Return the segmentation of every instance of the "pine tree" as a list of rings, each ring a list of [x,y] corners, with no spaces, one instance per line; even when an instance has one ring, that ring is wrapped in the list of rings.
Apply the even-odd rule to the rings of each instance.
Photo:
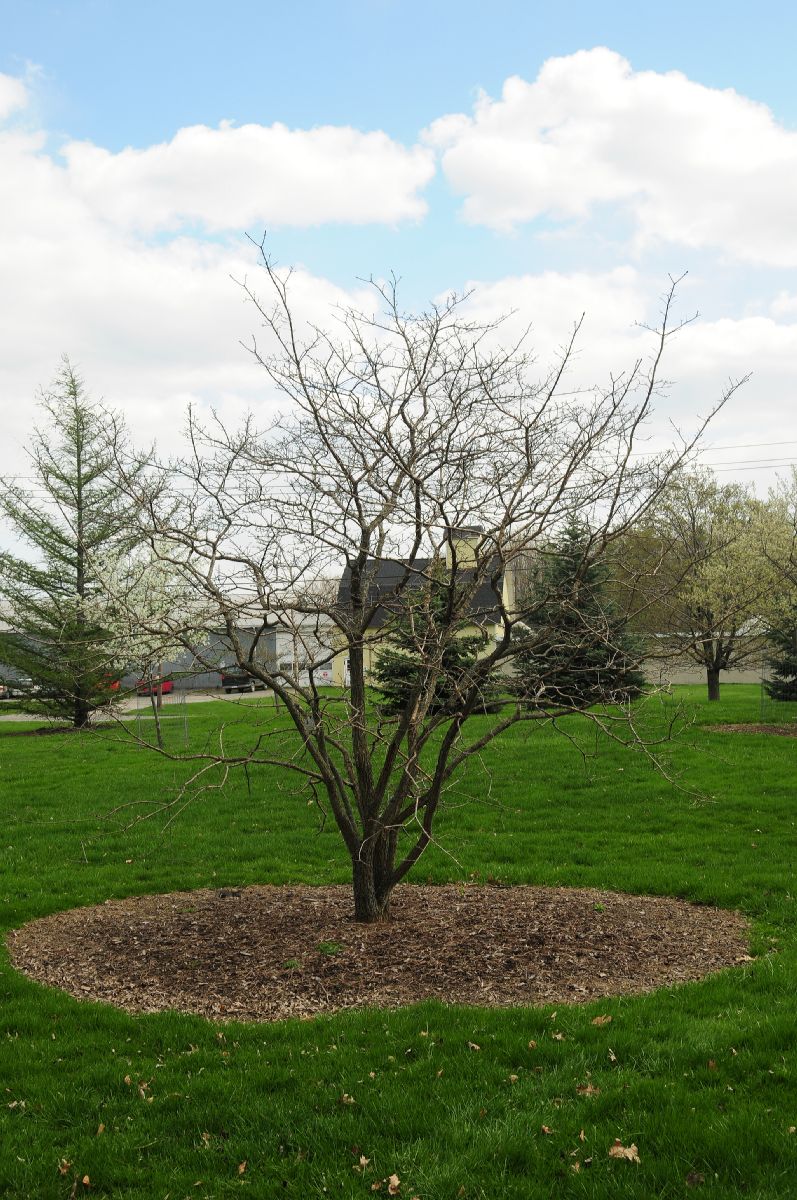
[[[797,613],[792,613],[780,625],[769,630],[767,636],[772,652],[767,659],[767,664],[774,677],[765,683],[765,688],[770,698],[779,701],[797,701]]]
[[[373,672],[381,698],[380,707],[385,716],[399,715],[415,695],[422,694],[431,686],[428,710],[432,714],[442,712],[454,705],[461,690],[468,686],[470,671],[485,640],[479,635],[461,633],[453,636],[444,619],[445,602],[443,589],[432,586],[430,591],[419,595],[417,603],[399,620],[390,625],[390,639],[378,654]],[[483,695],[479,707],[482,711],[489,697]]]
[[[124,665],[114,662],[104,621],[100,577],[105,556],[122,553],[131,542],[132,511],[113,475],[114,451],[123,437],[118,419],[88,398],[82,381],[65,356],[51,390],[40,399],[47,422],[34,430],[29,451],[31,488],[12,482],[0,498],[0,510],[32,553],[28,558],[5,552],[0,559],[0,600],[8,630],[0,634],[0,660],[27,689],[26,706],[35,711],[70,720],[76,729],[88,726],[92,713],[112,698],[112,686]]]
[[[590,557],[590,535],[588,527],[572,521],[539,570],[524,604],[528,645],[516,658],[513,682],[513,693],[526,702],[545,707],[583,708],[598,702],[625,702],[638,696],[645,686],[644,675],[637,668],[640,655],[633,638],[625,631],[623,619],[606,595],[608,576],[607,565]]]

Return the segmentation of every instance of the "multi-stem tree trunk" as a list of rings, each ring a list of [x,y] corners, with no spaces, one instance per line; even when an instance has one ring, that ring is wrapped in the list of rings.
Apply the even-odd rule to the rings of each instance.
[[[363,844],[357,857],[352,857],[353,877],[354,913],[356,921],[371,923],[387,920],[390,915],[390,902],[394,884],[394,868],[397,839],[395,831],[382,830]]]

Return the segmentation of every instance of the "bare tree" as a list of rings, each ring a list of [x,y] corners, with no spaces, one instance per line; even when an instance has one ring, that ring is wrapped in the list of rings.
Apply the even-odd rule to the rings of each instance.
[[[244,285],[264,324],[268,350],[255,341],[250,349],[286,402],[286,411],[261,432],[251,417],[236,431],[190,420],[190,453],[139,499],[148,511],[152,543],[207,607],[207,621],[222,627],[239,665],[282,700],[282,718],[243,755],[209,754],[198,771],[275,762],[302,777],[341,833],[352,864],[355,918],[370,922],[387,916],[391,894],[431,842],[436,815],[460,768],[515,723],[546,721],[583,706],[578,702],[546,708],[502,694],[498,712],[484,716],[483,695],[494,692],[518,651],[548,633],[512,596],[512,570],[576,516],[592,529],[585,569],[650,509],[706,424],[666,453],[641,457],[634,452],[658,391],[660,362],[671,333],[674,283],[664,298],[660,327],[652,333],[652,355],[593,392],[565,392],[562,383],[573,353],[578,325],[545,379],[533,383],[523,343],[500,349],[498,325],[472,324],[455,297],[416,316],[402,311],[394,282],[373,285],[378,314],[337,310],[335,330],[301,327],[290,305],[289,279],[262,253],[269,303]],[[368,685],[372,662],[398,625],[412,630],[419,671],[401,712],[385,717]],[[257,657],[257,640],[275,621],[303,640],[309,669],[305,683]],[[467,630],[481,633],[481,653],[448,682],[446,705],[435,703],[453,642]],[[347,688],[343,694],[319,688],[319,672],[345,660]],[[255,636],[243,641],[239,629],[255,624]]]

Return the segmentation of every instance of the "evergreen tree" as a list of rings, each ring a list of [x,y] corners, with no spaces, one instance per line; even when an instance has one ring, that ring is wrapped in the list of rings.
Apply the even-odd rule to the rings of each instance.
[[[626,631],[622,617],[607,596],[608,572],[606,564],[590,558],[590,531],[582,524],[572,522],[538,571],[525,600],[527,646],[520,651],[515,660],[513,691],[520,699],[544,707],[583,708],[598,702],[624,702],[639,695],[645,686],[645,676],[637,669],[640,653],[634,640]]]
[[[0,659],[29,693],[25,704],[34,711],[68,719],[78,729],[88,725],[93,711],[109,702],[123,664],[114,662],[103,617],[104,603],[100,581],[104,561],[131,545],[132,510],[113,474],[114,453],[122,436],[118,420],[88,398],[82,381],[65,356],[51,391],[40,400],[48,423],[34,430],[29,451],[31,488],[13,482],[0,497],[0,510],[32,553],[28,558],[5,552],[0,559],[0,600],[8,630],[0,634]]]
[[[770,698],[779,701],[797,701],[797,612],[793,612],[780,625],[769,630],[767,636],[772,652],[766,662],[774,677],[765,683],[765,688]]]
[[[432,715],[462,704],[458,698],[469,685],[469,674],[485,641],[480,634],[455,633],[446,623],[444,588],[433,586],[427,593],[419,594],[418,601],[390,626],[390,639],[378,654],[373,672],[381,698],[380,707],[384,715],[393,716],[402,713],[415,695],[423,697],[431,687],[428,710]],[[489,698],[483,695],[479,707],[481,711]]]

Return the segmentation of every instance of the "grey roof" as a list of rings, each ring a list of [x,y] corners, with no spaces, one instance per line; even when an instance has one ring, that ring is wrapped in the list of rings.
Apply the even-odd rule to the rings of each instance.
[[[371,624],[372,628],[383,626],[393,615],[400,615],[406,606],[406,595],[409,590],[422,590],[428,586],[433,559],[414,559],[412,566],[399,560],[371,560],[365,569],[371,574],[366,602],[370,605],[376,605],[383,596],[386,602],[377,608]],[[479,581],[471,601],[468,616],[477,624],[494,622],[499,619],[495,592],[489,579],[498,563],[485,564],[487,577]],[[343,611],[350,610],[351,571],[348,566],[344,570],[338,587],[337,604]],[[473,569],[459,569],[456,574],[456,582],[465,586],[474,579]],[[391,596],[401,585],[401,591]],[[501,586],[501,574],[497,586]]]

